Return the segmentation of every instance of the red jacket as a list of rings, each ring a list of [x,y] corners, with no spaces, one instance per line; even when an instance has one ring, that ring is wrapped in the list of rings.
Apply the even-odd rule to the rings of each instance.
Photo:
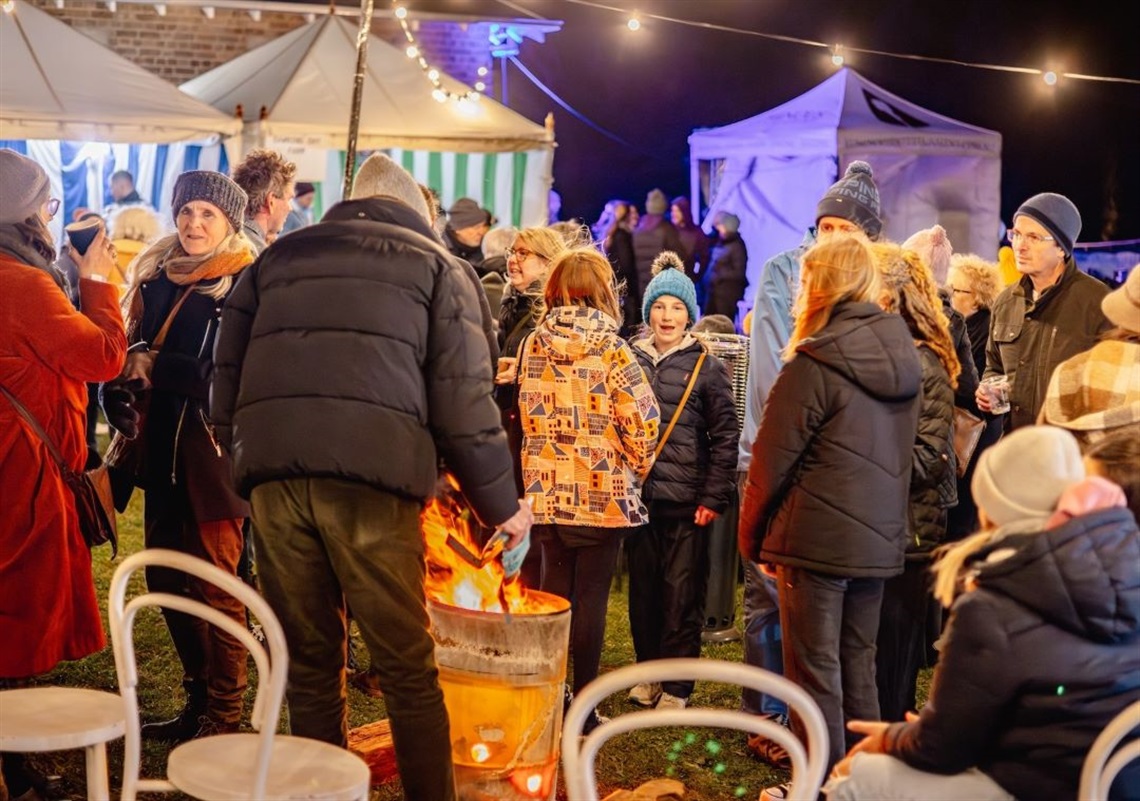
[[[91,556],[80,532],[74,502],[48,450],[7,399],[0,394],[0,643],[0,678],[26,677],[50,671],[60,660],[79,659],[103,648],[105,643],[91,570]],[[125,358],[126,340],[115,285],[87,280],[79,281],[83,313],[77,312],[48,274],[0,252],[0,381],[36,418],[73,470],[83,469],[86,457],[85,430],[88,382],[106,381],[119,374]]]

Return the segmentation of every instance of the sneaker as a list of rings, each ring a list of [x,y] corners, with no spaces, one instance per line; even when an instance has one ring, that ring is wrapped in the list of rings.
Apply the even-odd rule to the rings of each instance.
[[[785,801],[790,797],[791,791],[791,786],[789,782],[767,788],[762,791],[759,797],[759,801]]]
[[[628,700],[636,705],[649,708],[656,705],[662,694],[662,686],[658,683],[641,683],[633,687],[628,694]]]
[[[775,741],[754,733],[748,737],[747,748],[753,756],[776,768],[786,770],[791,769],[791,761],[786,749]],[[786,715],[770,715],[765,717],[787,728],[788,722]]]
[[[379,682],[378,674],[374,669],[370,668],[364,671],[359,671],[350,675],[349,683],[361,692],[371,697],[378,698],[384,697]]]
[[[688,705],[689,699],[676,696],[663,692],[660,697],[656,705],[656,709],[683,709]]]
[[[610,718],[599,714],[594,709],[584,722],[582,729],[582,735],[584,736],[589,734],[600,725],[609,722]]]

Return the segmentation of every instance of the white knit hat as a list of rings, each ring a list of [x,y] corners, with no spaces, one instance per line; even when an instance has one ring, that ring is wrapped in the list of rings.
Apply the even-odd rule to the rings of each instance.
[[[354,180],[351,195],[352,200],[381,196],[392,197],[408,205],[430,224],[432,218],[426,201],[418,184],[412,175],[399,164],[383,153],[374,153],[363,162]]]
[[[1039,519],[1044,521],[1055,511],[1059,498],[1067,487],[1085,478],[1085,471],[1077,440],[1066,430],[1054,426],[1039,425],[1022,427],[1002,437],[998,443],[984,451],[979,458],[971,486],[975,502],[990,521],[999,526],[1017,521]]]

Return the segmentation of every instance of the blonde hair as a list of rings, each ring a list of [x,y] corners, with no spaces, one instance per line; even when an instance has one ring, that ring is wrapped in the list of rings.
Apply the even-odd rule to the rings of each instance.
[[[162,227],[157,215],[146,208],[141,206],[129,206],[114,215],[114,228],[109,237],[113,240],[131,240],[145,243],[149,243],[157,239],[162,232]]]
[[[960,589],[960,580],[970,559],[994,540],[994,531],[987,528],[956,542],[937,549],[934,554],[935,561],[931,569],[933,577],[932,586],[932,593],[936,600],[947,608],[951,606]]]
[[[965,278],[979,308],[990,308],[1003,287],[1001,272],[998,265],[973,253],[953,254],[950,263],[950,273],[958,272]]]
[[[202,264],[219,255],[229,252],[239,253],[253,250],[251,243],[241,232],[235,232],[231,226],[228,234],[213,251],[199,256],[189,256],[183,249],[177,234],[171,234],[159,240],[137,257],[127,268],[132,280],[124,297],[124,315],[128,311],[130,300],[140,285],[154,279],[168,266],[190,267]],[[225,297],[231,288],[236,276],[226,275],[213,282],[200,282],[194,286],[194,290],[215,300]]]
[[[485,258],[504,255],[505,251],[513,242],[519,231],[513,227],[499,227],[490,229],[484,236],[481,245],[481,249]]]
[[[555,229],[545,226],[520,229],[517,233],[517,238],[531,250],[551,264],[562,254],[569,249],[565,241]]]
[[[930,268],[915,251],[904,249],[896,243],[881,241],[870,246],[883,279],[884,291],[879,302],[885,311],[901,314],[917,344],[927,346],[936,354],[947,373],[951,387],[956,388],[961,369],[941,299]]]
[[[871,253],[866,243],[857,237],[839,236],[829,238],[812,246],[801,258],[801,281],[794,307],[794,328],[783,354],[784,361],[790,361],[800,343],[814,335],[826,326],[836,305],[846,301],[873,301],[880,293],[880,283]]]
[[[577,248],[563,253],[554,264],[547,281],[544,293],[544,301],[548,314],[554,309],[561,306],[583,306],[600,310],[618,322],[622,320],[620,307],[614,287],[614,274],[609,261],[594,248]]]

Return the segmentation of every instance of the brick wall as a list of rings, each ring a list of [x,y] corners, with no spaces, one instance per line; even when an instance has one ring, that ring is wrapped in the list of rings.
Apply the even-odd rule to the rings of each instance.
[[[153,5],[119,4],[113,13],[104,4],[85,0],[65,0],[63,8],[57,8],[54,0],[28,1],[142,67],[177,85],[307,23],[304,15],[263,12],[257,22],[246,11],[217,8],[213,19],[208,19],[199,8],[169,4],[161,17]],[[479,66],[493,67],[487,40],[488,26],[482,23],[470,24],[426,22],[416,28],[417,42],[432,64],[448,74],[468,84],[475,83]],[[371,30],[380,38],[402,47],[407,43],[399,25],[394,19],[376,17]]]

